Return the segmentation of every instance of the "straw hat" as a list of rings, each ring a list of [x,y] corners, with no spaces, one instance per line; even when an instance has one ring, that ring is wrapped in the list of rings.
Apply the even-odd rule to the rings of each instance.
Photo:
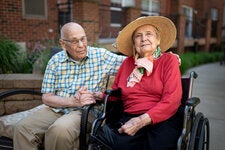
[[[169,19],[165,17],[161,16],[149,16],[145,17],[142,17],[138,18],[130,23],[126,26],[123,29],[119,34],[116,41],[116,48],[117,48],[119,52],[123,53],[123,54],[128,56],[132,56],[133,54],[132,49],[133,51],[133,45],[132,36],[134,31],[139,27],[146,24],[149,24],[154,26],[159,30],[161,39],[160,42],[160,47],[162,52],[166,51],[167,50],[172,46],[175,41],[176,37],[176,28],[173,22]]]

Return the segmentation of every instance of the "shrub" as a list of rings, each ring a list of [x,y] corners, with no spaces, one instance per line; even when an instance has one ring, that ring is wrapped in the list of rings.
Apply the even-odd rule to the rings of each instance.
[[[19,71],[20,69],[20,62],[21,64],[19,57],[21,57],[20,50],[20,46],[12,41],[3,39],[0,39],[0,67],[1,65],[0,71],[1,75],[3,73],[14,73]]]
[[[182,74],[184,74],[189,68],[199,65],[208,63],[213,62],[220,61],[222,56],[223,56],[223,52],[222,51],[219,51],[215,52],[200,52],[194,53],[190,52],[186,53],[180,55],[181,60],[181,64],[180,69]]]
[[[48,61],[50,58],[50,51],[49,49],[45,49],[44,51],[43,49],[43,52],[39,54],[37,59],[36,60],[33,65],[33,70],[35,73],[39,73],[44,74]]]

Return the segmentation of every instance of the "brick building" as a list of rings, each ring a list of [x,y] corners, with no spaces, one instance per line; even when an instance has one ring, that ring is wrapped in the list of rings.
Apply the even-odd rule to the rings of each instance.
[[[186,50],[192,48],[209,51],[210,45],[220,43],[222,38],[222,30],[224,11],[224,1],[220,0],[202,0],[198,1],[194,0],[56,0],[0,0],[0,37],[11,39],[22,44],[26,47],[29,45],[39,41],[52,40],[58,40],[59,30],[61,26],[67,22],[72,21],[80,23],[86,30],[90,44],[97,44],[104,45],[111,49],[110,45],[115,42],[115,39],[118,33],[126,24],[140,16],[157,15],[161,15],[166,16],[172,19],[176,26],[178,31],[176,42],[174,44],[174,50],[179,53],[182,53]]]

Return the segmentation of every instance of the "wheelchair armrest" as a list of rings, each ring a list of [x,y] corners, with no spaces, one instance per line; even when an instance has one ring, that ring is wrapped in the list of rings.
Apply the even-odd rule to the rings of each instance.
[[[197,97],[191,97],[193,98],[189,98],[187,101],[187,105],[190,106],[196,107],[194,106],[196,106],[200,103],[200,99]]]

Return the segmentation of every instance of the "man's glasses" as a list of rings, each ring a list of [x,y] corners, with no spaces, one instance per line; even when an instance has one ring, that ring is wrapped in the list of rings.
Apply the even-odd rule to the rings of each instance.
[[[72,44],[77,45],[79,42],[80,40],[82,43],[86,43],[87,42],[87,38],[88,37],[84,36],[80,39],[75,39],[71,40],[61,39],[64,41],[68,42]]]

